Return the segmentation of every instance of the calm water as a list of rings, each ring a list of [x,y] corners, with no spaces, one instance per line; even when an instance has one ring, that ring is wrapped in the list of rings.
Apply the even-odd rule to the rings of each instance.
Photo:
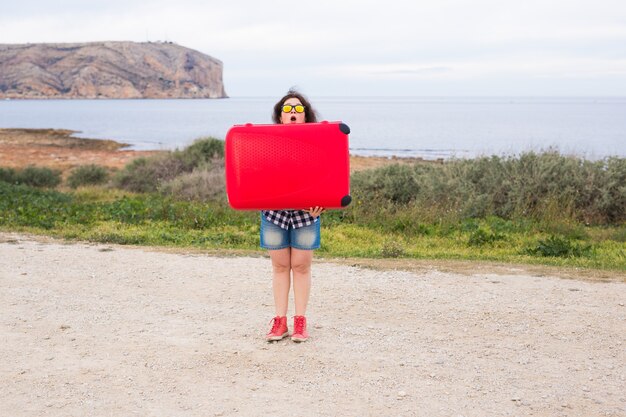
[[[377,155],[420,156],[428,159],[498,154],[515,154],[530,150],[538,151],[552,147],[566,153],[597,159],[612,155],[626,157],[626,98],[380,98],[346,98],[310,97],[322,120],[342,120],[351,127],[350,144],[352,154]],[[276,97],[266,98],[235,98],[214,100],[0,100],[0,127],[29,128],[61,128],[81,131],[76,136],[113,139],[131,144],[133,149],[167,149],[182,148],[200,137],[209,136],[224,138],[230,125],[245,123],[271,123],[271,111]]]

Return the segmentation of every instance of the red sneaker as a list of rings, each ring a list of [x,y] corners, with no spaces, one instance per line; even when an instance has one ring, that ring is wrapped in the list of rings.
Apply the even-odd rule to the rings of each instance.
[[[290,339],[295,342],[303,342],[308,339],[309,335],[306,329],[306,320],[305,316],[294,316],[294,331]]]
[[[289,335],[288,331],[287,322],[287,316],[277,316],[272,319],[273,323],[272,327],[270,331],[266,336],[266,341],[276,341],[281,340],[285,337]]]

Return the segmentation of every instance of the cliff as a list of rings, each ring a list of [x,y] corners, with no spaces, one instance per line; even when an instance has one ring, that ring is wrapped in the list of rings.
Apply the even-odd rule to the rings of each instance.
[[[59,44],[0,44],[0,98],[202,98],[222,98],[226,96],[222,79],[223,62],[199,52],[171,43],[98,42],[94,43]]]

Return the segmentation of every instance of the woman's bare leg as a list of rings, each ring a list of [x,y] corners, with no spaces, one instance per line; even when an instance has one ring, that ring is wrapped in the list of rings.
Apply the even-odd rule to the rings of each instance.
[[[273,277],[272,284],[276,316],[286,316],[288,308],[288,300],[290,288],[290,283],[291,279],[290,275],[291,267],[291,248],[283,248],[285,249],[273,250],[269,250],[269,254],[272,262]]]
[[[301,250],[292,248],[291,253],[290,262],[293,273],[294,300],[295,304],[295,316],[305,316],[310,294],[311,284],[311,267],[313,256],[313,250]]]

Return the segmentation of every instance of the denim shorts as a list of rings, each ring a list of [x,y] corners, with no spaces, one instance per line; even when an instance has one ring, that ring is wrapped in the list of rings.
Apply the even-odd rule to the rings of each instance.
[[[321,238],[320,227],[321,219],[319,219],[311,225],[302,227],[295,229],[291,227],[287,230],[280,227],[267,220],[261,212],[260,242],[260,246],[265,249],[274,250],[282,249],[290,247],[302,250],[312,250],[320,248]]]

